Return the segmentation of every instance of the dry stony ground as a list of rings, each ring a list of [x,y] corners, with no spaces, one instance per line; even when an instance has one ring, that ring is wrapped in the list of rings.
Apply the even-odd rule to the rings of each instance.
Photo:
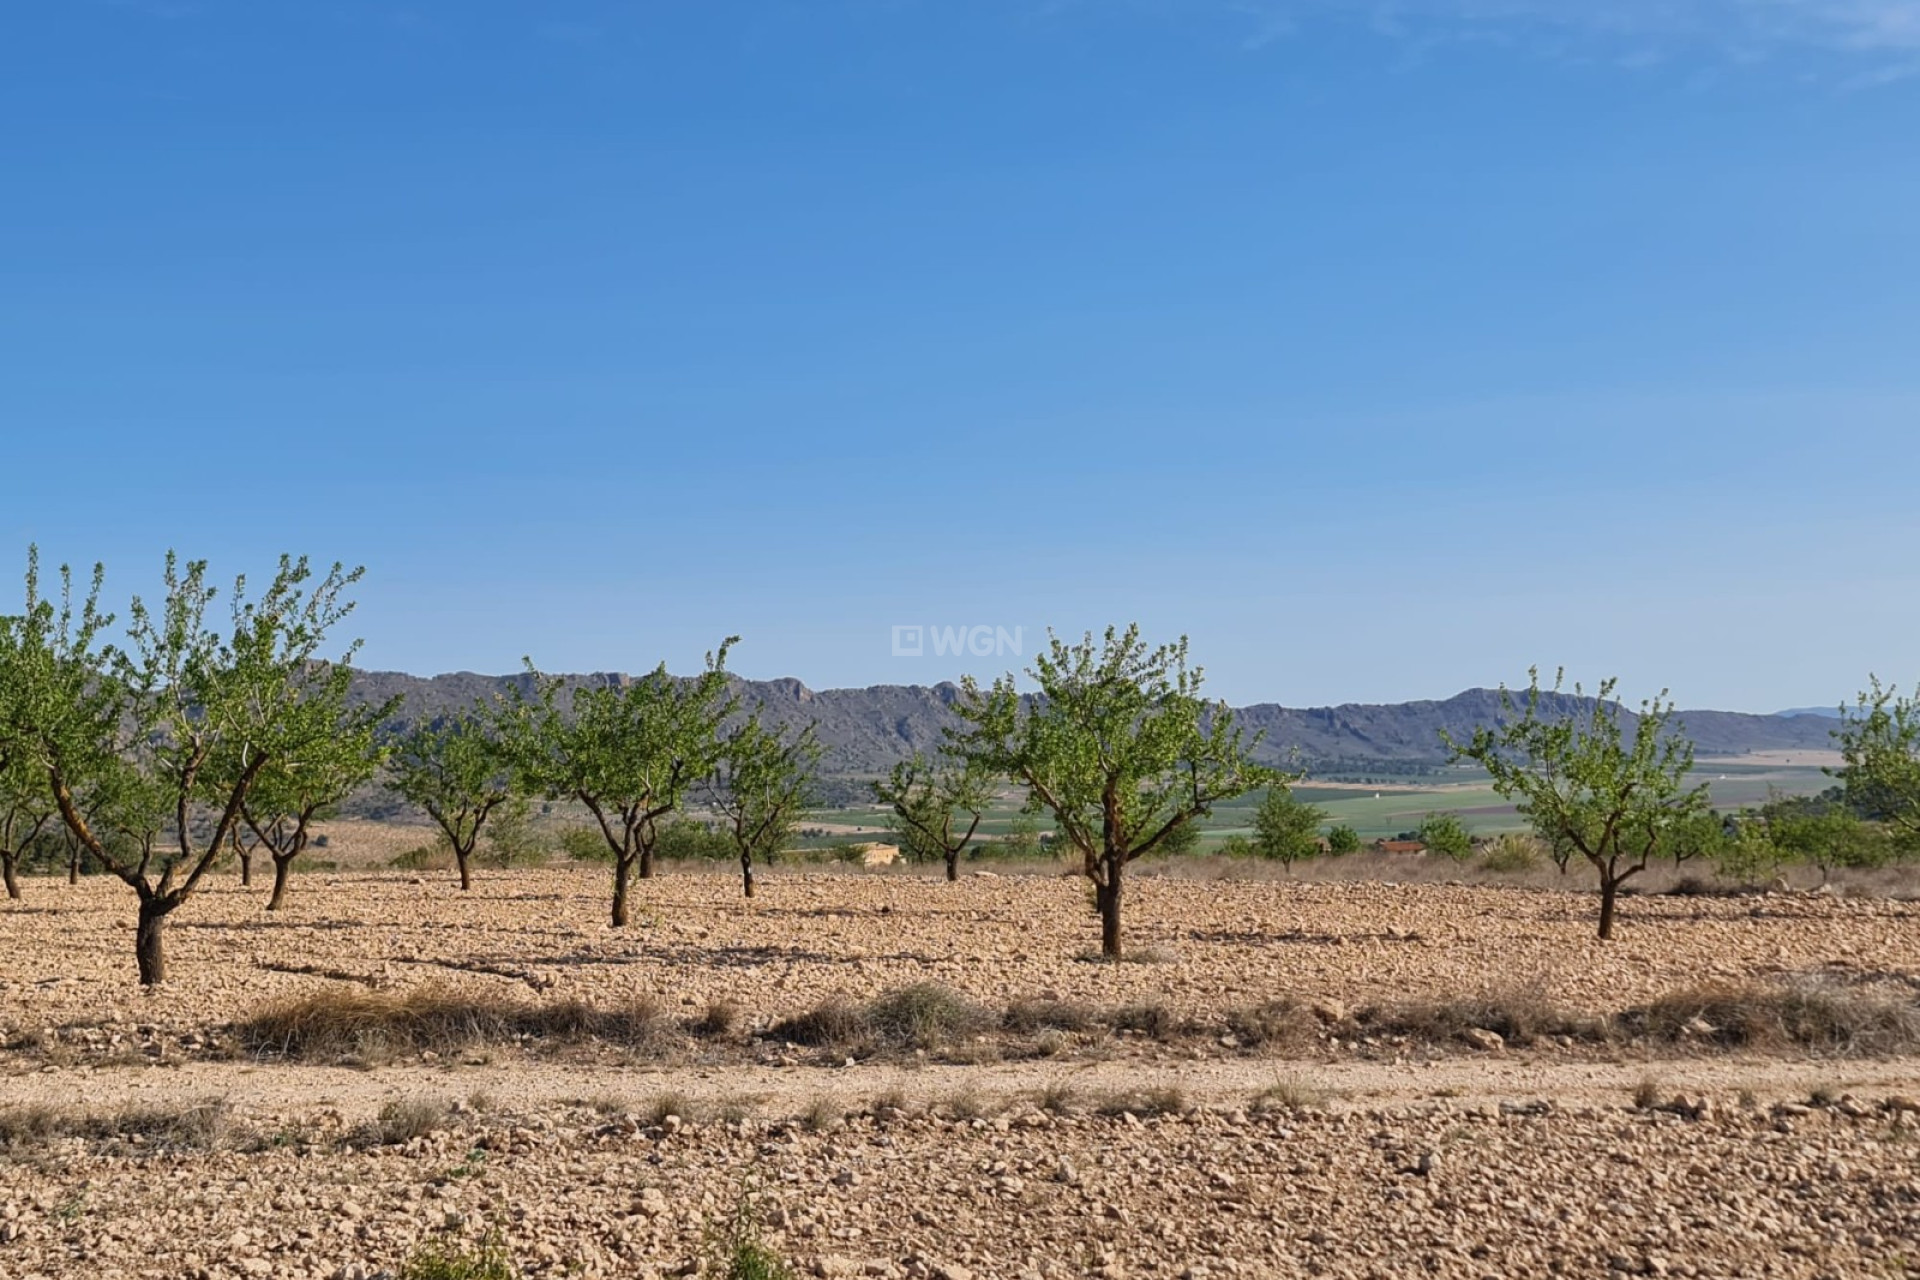
[[[688,1274],[749,1188],[766,1242],[809,1274],[899,1276],[1504,1276],[1638,1274],[1858,1277],[1920,1270],[1920,1060],[1732,1057],[1634,1045],[1545,1044],[1526,1051],[1327,1038],[1288,1057],[1218,1032],[1233,1010],[1281,997],[1342,1008],[1486,993],[1601,1015],[1700,984],[1808,984],[1911,1002],[1920,983],[1920,905],[1799,895],[1632,899],[1614,945],[1592,941],[1591,896],[1453,886],[1309,885],[1138,879],[1129,895],[1129,942],[1150,961],[1109,967],[1083,958],[1095,935],[1079,884],[1058,878],[768,874],[751,909],[724,875],[673,873],[640,888],[641,917],[624,934],[605,927],[605,873],[560,869],[486,875],[464,898],[437,876],[377,874],[298,878],[290,910],[267,917],[262,894],[223,880],[173,918],[166,988],[142,994],[131,981],[132,896],[117,884],[28,882],[28,901],[0,909],[0,1277],[371,1276],[396,1274],[421,1240],[498,1234],[529,1276]],[[744,1012],[735,1043],[663,1055],[502,1049],[350,1066],[237,1057],[228,1025],[272,1003],[332,990],[403,992],[426,984],[503,1003],[577,997],[603,1008],[649,1000],[681,1016],[727,1000]],[[749,1035],[836,994],[861,999],[927,979],[994,1006],[1037,995],[1104,1007],[1156,1004],[1206,1030],[1165,1039],[1103,1031],[1033,1061],[983,1046],[969,1064],[899,1055],[849,1064]]]

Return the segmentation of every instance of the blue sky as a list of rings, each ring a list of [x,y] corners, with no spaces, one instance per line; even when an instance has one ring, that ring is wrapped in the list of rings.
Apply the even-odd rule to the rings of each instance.
[[[1187,632],[1220,695],[1293,704],[1438,697],[1544,665],[1701,705],[1757,710],[1839,701],[1871,671],[1920,679],[1920,513],[1920,0],[1414,0],[1400,4],[1207,0],[522,0],[16,0],[0,37],[0,544],[107,567],[116,594],[151,586],[165,546],[258,573],[283,548],[369,567],[355,624],[370,665],[416,670],[686,666],[731,631],[742,671],[828,685],[934,681],[1019,660],[892,657],[894,624],[1062,630],[1137,618],[1154,637]]]

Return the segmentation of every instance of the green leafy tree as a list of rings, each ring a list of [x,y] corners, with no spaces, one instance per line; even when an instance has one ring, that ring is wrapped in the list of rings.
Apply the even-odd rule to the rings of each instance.
[[[1471,833],[1459,815],[1453,812],[1429,812],[1415,835],[1430,851],[1441,854],[1456,862],[1463,862],[1471,856],[1473,845]]]
[[[299,677],[288,715],[297,747],[275,758],[261,772],[242,802],[243,825],[257,847],[268,852],[275,872],[267,911],[283,909],[294,862],[310,845],[313,824],[337,811],[338,804],[377,773],[387,752],[375,743],[378,726],[400,708],[399,697],[379,707],[350,705],[351,669],[338,663],[313,667]],[[243,884],[248,880],[252,850],[241,853]],[[242,763],[236,759],[219,772],[224,778]],[[240,853],[242,836],[237,827],[232,838],[236,853]]]
[[[1717,811],[1701,809],[1676,819],[1661,833],[1655,857],[1671,860],[1678,866],[1694,860],[1717,862],[1727,840],[1726,819]]]
[[[1283,784],[1270,787],[1254,815],[1253,850],[1262,857],[1282,863],[1289,874],[1295,862],[1316,857],[1321,853],[1319,827],[1327,818],[1325,811],[1294,797],[1289,786]]]
[[[1784,857],[1819,869],[1823,886],[1837,869],[1878,867],[1892,860],[1897,852],[1888,831],[1860,820],[1847,805],[1826,797],[1787,797],[1775,793],[1758,816],[1768,838]]]
[[[1328,851],[1335,856],[1344,856],[1359,852],[1362,846],[1362,841],[1357,831],[1350,825],[1340,824],[1332,827],[1327,833]]]
[[[876,800],[892,809],[892,828],[906,856],[913,861],[943,861],[948,882],[958,881],[958,859],[974,837],[991,800],[991,777],[978,767],[963,761],[943,760],[931,763],[918,753],[910,760],[895,765],[888,778],[871,783]]]
[[[1041,824],[1035,815],[1024,809],[1010,816],[1006,833],[999,843],[1001,854],[1010,859],[1026,859],[1038,857],[1046,846],[1042,838]]]
[[[629,882],[637,866],[641,879],[652,877],[659,820],[683,806],[692,787],[712,772],[722,757],[720,727],[738,703],[729,693],[725,660],[737,637],[729,637],[707,657],[704,673],[687,681],[670,676],[664,663],[644,677],[617,684],[573,688],[570,708],[560,706],[563,683],[528,669],[536,677],[537,700],[514,707],[507,738],[518,770],[530,788],[551,797],[579,800],[591,813],[614,860],[612,925],[623,928],[629,921]]]
[[[1856,813],[1884,823],[1896,843],[1907,850],[1920,849],[1920,697],[1900,696],[1897,688],[1870,676],[1870,688],[1858,695],[1854,707],[1841,707],[1841,722],[1834,734],[1845,764],[1831,773],[1842,783],[1846,800]]]
[[[771,862],[791,842],[803,813],[814,804],[817,770],[822,750],[811,725],[791,736],[763,726],[757,713],[724,738],[719,768],[707,781],[706,796],[739,860],[745,898],[755,895],[754,864]]]
[[[495,729],[495,718],[474,708],[438,720],[414,724],[392,744],[388,757],[390,789],[428,814],[447,840],[457,866],[461,891],[471,889],[471,860],[489,817],[515,793],[512,765]]]
[[[25,613],[8,620],[22,683],[13,699],[14,739],[29,742],[34,767],[44,770],[64,822],[91,858],[134,890],[138,900],[135,953],[141,984],[165,981],[164,923],[194,892],[227,844],[257,779],[278,759],[299,758],[309,726],[296,712],[297,691],[330,632],[352,609],[344,594],[362,575],[337,565],[316,580],[306,560],[283,557],[271,585],[256,599],[249,599],[244,578],[237,580],[230,601],[231,625],[221,628],[208,617],[217,593],[207,582],[205,561],[181,562],[170,552],[164,570],[165,595],[153,609],[137,596],[130,605],[125,650],[103,644],[102,635],[113,619],[98,604],[103,571],[96,567],[92,587],[76,606],[69,572],[63,568],[60,602],[40,597],[37,557],[29,556]],[[163,798],[166,827],[130,844],[115,839],[106,815],[129,793],[145,796],[138,809]]]
[[[485,836],[486,852],[481,860],[487,865],[500,868],[536,865],[546,860],[550,849],[535,826],[532,798],[518,792],[496,809],[489,822]],[[597,829],[583,829],[599,844],[601,840]]]
[[[1614,693],[1617,682],[1609,678],[1583,710],[1560,697],[1561,679],[1543,691],[1536,668],[1523,705],[1502,687],[1503,724],[1479,727],[1465,744],[1441,732],[1454,760],[1472,760],[1489,774],[1496,793],[1511,800],[1549,845],[1567,844],[1596,869],[1601,897],[1598,937],[1612,938],[1620,886],[1646,868],[1671,830],[1706,806],[1706,787],[1686,785],[1693,765],[1693,745],[1676,731],[1673,707],[1664,694],[1644,702],[1630,730]]]
[[[1279,774],[1249,759],[1258,737],[1248,742],[1226,705],[1201,699],[1202,670],[1187,667],[1187,640],[1149,649],[1133,625],[1123,631],[1109,627],[1101,644],[1089,634],[1075,645],[1053,636],[1029,673],[1039,688],[1034,699],[1022,698],[1010,673],[984,690],[969,676],[955,709],[963,724],[949,739],[954,754],[1028,789],[1031,808],[1051,812],[1061,836],[1081,857],[1083,872],[1093,885],[1102,931],[1102,954],[1121,958],[1124,872],[1130,862],[1160,848],[1178,826],[1209,814],[1214,804],[1280,780]]]

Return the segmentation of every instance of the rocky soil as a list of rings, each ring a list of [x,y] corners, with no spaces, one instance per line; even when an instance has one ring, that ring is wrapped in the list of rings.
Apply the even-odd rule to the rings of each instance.
[[[1146,962],[1104,966],[1083,958],[1097,934],[1078,882],[1049,877],[973,877],[953,886],[906,874],[770,874],[750,909],[726,876],[676,873],[640,887],[636,928],[607,929],[603,874],[560,869],[489,874],[464,898],[440,878],[390,874],[300,878],[290,911],[264,915],[262,894],[224,880],[173,917],[169,984],[149,994],[133,985],[131,895],[119,884],[28,882],[28,902],[0,905],[0,1269],[4,1277],[396,1276],[423,1241],[499,1239],[526,1276],[690,1275],[746,1197],[766,1244],[807,1274],[935,1278],[1045,1276],[1872,1276],[1920,1271],[1920,1060],[1746,1056],[1577,1044],[1413,1052],[1390,1044],[1325,1043],[1290,1058],[1233,1038],[1129,1036],[1053,1059],[937,1063],[909,1055],[828,1064],[818,1055],[555,1056],[524,1048],[351,1067],[233,1056],[227,1025],[265,1005],[328,990],[404,992],[428,984],[506,1001],[577,997],[607,1008],[644,999],[684,1014],[729,1000],[752,1032],[837,994],[861,1000],[914,981],[936,980],[995,1007],[1036,995],[1096,1005],[1161,1004],[1204,1023],[1272,998],[1342,1006],[1516,991],[1567,1008],[1603,1014],[1703,983],[1801,985],[1908,1000],[1920,984],[1920,906],[1804,895],[1631,899],[1614,945],[1593,942],[1591,896],[1463,887],[1138,881],[1129,899],[1129,939]]]
[[[605,1006],[645,998],[686,1009],[729,1000],[751,1017],[771,1021],[839,993],[860,999],[912,981],[935,980],[995,1005],[1039,993],[1103,1006],[1157,1000],[1183,1015],[1210,1015],[1283,995],[1354,1003],[1520,992],[1572,1009],[1608,1013],[1686,985],[1815,976],[1834,985],[1903,989],[1920,969],[1920,903],[1793,894],[1746,897],[1644,897],[1628,900],[1614,943],[1596,942],[1592,894],[1430,885],[1197,882],[1141,875],[1128,886],[1127,943],[1145,963],[1113,966],[1088,962],[1099,937],[1082,880],[1057,876],[970,877],[955,885],[912,874],[767,873],[751,905],[727,874],[672,872],[638,886],[635,924],[621,932],[607,927],[608,873],[588,868],[482,873],[472,893],[462,896],[442,875],[370,874],[297,876],[287,911],[265,914],[264,893],[223,877],[173,915],[168,927],[169,982],[157,993],[140,992],[132,979],[133,895],[117,882],[95,876],[77,887],[30,879],[24,903],[0,903],[0,1036],[91,1025],[153,1028],[171,1038],[228,1022],[274,999],[349,986],[402,989],[428,983],[502,997],[579,998]]]

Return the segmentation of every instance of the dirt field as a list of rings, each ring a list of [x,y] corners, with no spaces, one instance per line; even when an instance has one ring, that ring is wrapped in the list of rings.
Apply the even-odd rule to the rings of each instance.
[[[635,928],[608,929],[604,871],[486,872],[464,897],[441,874],[314,874],[296,879],[290,910],[266,916],[263,893],[222,878],[172,919],[167,986],[147,994],[133,984],[131,894],[115,882],[27,882],[28,899],[0,911],[0,1276],[394,1276],[422,1240],[499,1235],[527,1275],[688,1275],[749,1187],[764,1240],[808,1274],[902,1276],[1895,1275],[1920,1265],[1920,1059],[1864,1039],[1734,1044],[1724,1026],[1654,1037],[1643,1018],[1665,998],[1709,988],[1873,1006],[1873,1035],[1909,1026],[1920,981],[1920,903],[1811,894],[1629,899],[1615,944],[1594,942],[1590,895],[1492,887],[1139,879],[1130,887],[1128,940],[1141,961],[1112,966],[1087,959],[1098,934],[1080,883],[1068,878],[769,872],[750,907],[727,875],[674,873],[640,886]],[[383,1044],[381,1052],[269,1054],[240,1028],[257,1014],[317,995],[403,1002],[426,994],[485,1010],[622,1009],[646,1036]],[[794,1029],[838,997],[851,1009],[916,983],[936,983],[991,1019],[948,1038],[841,1046]],[[1436,1007],[1516,1014],[1504,1044]],[[1010,1009],[1053,1010],[1019,1027]]]

